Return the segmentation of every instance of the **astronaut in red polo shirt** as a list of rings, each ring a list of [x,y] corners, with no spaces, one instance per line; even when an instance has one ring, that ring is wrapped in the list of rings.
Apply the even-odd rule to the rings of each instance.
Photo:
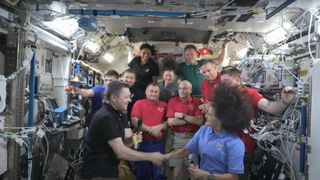
[[[261,94],[254,89],[246,87],[241,85],[241,72],[237,68],[229,66],[231,67],[225,67],[221,72],[221,81],[230,83],[246,89],[251,99],[251,103],[253,107],[254,112],[254,116],[258,108],[264,111],[274,115],[282,113],[287,107],[287,106],[291,104],[295,98],[295,94],[293,92],[291,87],[285,87],[282,92],[280,101],[270,101],[262,96]],[[252,163],[253,153],[255,150],[255,141],[247,134],[241,132],[237,134],[241,138],[245,145],[245,150],[246,154],[245,159],[245,170],[244,175],[239,179],[246,179],[249,173],[250,167]],[[249,132],[253,133],[252,132],[253,130],[249,128]]]
[[[203,104],[199,106],[199,107],[203,113],[206,113],[208,110],[210,106],[211,99],[213,98],[214,94],[214,89],[220,81],[221,77],[217,69],[217,67],[216,63],[212,60],[204,60],[201,66],[201,71],[205,78],[201,84],[201,88],[202,100]]]
[[[192,89],[192,84],[188,81],[184,80],[179,83],[178,93],[180,97],[171,98],[168,103],[168,108],[167,112],[168,124],[174,134],[173,139],[173,149],[179,149],[184,147],[203,123],[202,113],[199,107],[201,103],[200,99],[195,97],[191,97]],[[170,167],[173,167],[173,179],[182,179],[182,173],[184,168],[182,159],[170,159],[169,162]]]
[[[167,128],[166,116],[167,108],[167,104],[159,100],[160,89],[158,84],[152,83],[147,86],[145,93],[146,93],[146,99],[139,100],[135,103],[131,112],[131,121],[133,126],[137,126],[138,119],[142,121],[142,125],[141,129],[143,133],[142,136],[142,141],[139,146],[138,151],[147,152],[157,152],[164,153],[164,132]],[[149,162],[145,161],[140,161],[136,163],[136,179],[143,180],[151,180],[149,179],[158,180],[162,180],[161,168],[160,166],[156,166]]]

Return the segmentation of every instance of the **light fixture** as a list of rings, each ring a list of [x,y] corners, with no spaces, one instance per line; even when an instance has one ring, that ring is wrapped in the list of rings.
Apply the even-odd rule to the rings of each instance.
[[[246,52],[247,54],[248,49],[249,48],[245,47],[244,48],[236,52],[237,55],[241,60],[244,56],[245,58]]]
[[[128,58],[127,59],[129,64],[131,61],[134,57],[131,51],[129,51],[128,54]]]
[[[65,4],[66,3],[56,1],[52,1],[49,6],[50,8],[53,12],[57,12],[61,14],[66,14],[66,10],[67,8]]]
[[[292,23],[291,23],[287,21],[283,22],[282,26],[284,29],[289,30],[291,27],[292,29]]]
[[[52,34],[47,31],[46,31],[39,27],[34,25],[30,25],[29,28],[29,29],[37,34],[37,38],[41,39],[50,44],[56,47],[65,51],[71,50],[73,46],[69,43]]]
[[[106,52],[107,53],[105,53],[102,55],[102,59],[105,60],[110,63],[114,60],[114,58],[112,54]]]
[[[274,44],[280,42],[280,41],[285,39],[287,33],[285,29],[281,27],[279,27],[270,32],[266,34],[263,38],[268,44]]]
[[[231,65],[230,64],[230,60],[231,58],[230,57],[226,57],[223,61],[221,65],[224,67]]]
[[[52,21],[46,22],[44,22],[42,23],[58,33],[64,36],[65,37],[69,38],[77,31],[79,27],[78,28],[78,23],[76,19],[70,18],[57,18]]]
[[[99,44],[95,42],[91,41],[88,41],[86,42],[84,47],[86,51],[92,54],[96,54],[100,49],[101,48]]]

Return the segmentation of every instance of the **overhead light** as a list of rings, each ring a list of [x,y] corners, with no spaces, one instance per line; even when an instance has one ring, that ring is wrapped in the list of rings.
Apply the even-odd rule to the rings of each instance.
[[[71,44],[48,32],[39,27],[34,25],[30,25],[29,28],[37,34],[37,38],[41,39],[50,44],[63,50],[67,51],[71,49],[73,49],[72,48]]]
[[[121,40],[125,40],[126,38],[126,36],[122,35],[120,37]]]
[[[285,21],[284,23],[283,21],[282,27],[287,30],[288,30],[292,27],[292,23],[291,23],[287,21]]]
[[[230,57],[226,57],[223,61],[221,65],[224,67],[231,65],[230,64]]]
[[[66,14],[66,8],[67,10],[65,3],[56,1],[52,1],[49,6],[52,11],[54,12],[58,12],[62,14]]]
[[[129,51],[128,54],[128,58],[127,59],[129,64],[131,61],[134,57],[131,51]]]
[[[101,48],[100,45],[92,41],[87,41],[84,47],[86,51],[90,52],[88,53],[96,54],[100,49]]]
[[[42,23],[58,33],[64,36],[65,37],[69,38],[77,31],[79,27],[78,28],[78,23],[76,19],[70,18],[57,18],[52,21],[46,22],[44,22]]]
[[[241,60],[244,56],[245,57],[246,54],[248,50],[248,48],[246,47],[236,52],[237,55]]]
[[[113,55],[109,53],[104,53],[102,57],[102,59],[107,61],[107,62],[111,63],[114,59]]]
[[[274,30],[266,34],[263,38],[268,44],[274,44],[280,42],[280,41],[285,39],[286,37],[287,32],[284,28],[280,27],[279,27]]]

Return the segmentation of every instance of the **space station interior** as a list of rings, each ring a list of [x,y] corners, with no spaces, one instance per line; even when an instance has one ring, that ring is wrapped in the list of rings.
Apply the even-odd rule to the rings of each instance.
[[[144,42],[154,47],[153,58],[158,65],[161,75],[164,68],[164,59],[169,58],[178,63],[184,62],[184,47],[192,43],[199,51],[200,56],[210,53],[211,57],[217,57],[222,50],[223,43],[227,42],[223,61],[218,67],[219,71],[228,66],[235,66],[241,73],[241,83],[246,86],[255,89],[265,98],[271,101],[280,101],[283,87],[290,86],[296,97],[281,114],[275,115],[259,110],[249,123],[254,132],[250,135],[256,143],[255,158],[250,170],[250,175],[245,179],[258,180],[317,180],[320,176],[320,143],[317,139],[320,135],[319,127],[320,77],[320,1],[313,0],[154,0],[0,0],[0,161],[0,179],[14,180],[19,179],[45,180],[58,179],[70,180],[76,178],[76,172],[81,164],[83,140],[86,133],[85,129],[92,102],[90,98],[72,93],[66,93],[66,89],[70,86],[87,89],[103,84],[104,73],[108,70],[113,69],[120,73],[127,69],[131,60],[139,55],[139,48]],[[158,82],[163,78],[159,75]]]

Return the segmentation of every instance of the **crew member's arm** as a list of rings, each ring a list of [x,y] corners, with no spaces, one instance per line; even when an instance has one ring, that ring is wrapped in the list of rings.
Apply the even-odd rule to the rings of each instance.
[[[287,106],[291,104],[295,97],[295,95],[291,87],[285,87],[282,91],[281,96],[281,100],[279,101],[270,101],[265,98],[262,98],[258,103],[258,108],[271,114],[275,114],[274,115],[282,113],[287,107]]]
[[[188,124],[187,123],[184,119],[178,118],[168,118],[167,121],[168,121],[168,125],[171,126],[180,126]]]
[[[94,92],[92,89],[82,89],[72,86],[68,86],[65,90],[66,93],[69,94],[74,93],[80,95],[84,97],[93,97],[95,93]]]
[[[199,105],[199,107],[198,108],[203,112],[201,113],[206,114],[209,110],[211,102],[209,101],[205,101],[204,99],[203,104]]]
[[[126,128],[124,129],[125,131],[124,144],[128,147],[132,147],[133,143],[132,145],[132,139],[131,139],[133,135],[132,129],[130,128]]]
[[[226,41],[224,41],[222,45],[222,50],[219,55],[215,60],[214,62],[216,65],[220,65],[223,61],[225,56],[226,48],[226,46],[228,42]]]
[[[179,112],[175,112],[174,114],[174,118],[168,118],[169,127],[170,126],[179,126],[183,125],[190,124],[201,126],[203,123],[203,121],[202,116],[192,116],[184,114]]]
[[[94,92],[93,90],[89,89],[85,89],[75,88],[75,93],[80,95],[84,97],[93,97],[95,93]]]
[[[186,121],[182,119],[182,114],[181,112],[181,117],[178,117],[175,111],[174,104],[175,104],[175,100],[172,98],[173,99],[169,99],[167,111],[166,118],[167,116],[168,126],[181,126],[187,124],[187,122]]]
[[[165,156],[165,160],[172,159],[182,159],[188,156],[190,153],[186,148],[182,148],[171,152],[164,155]]]
[[[203,120],[202,116],[196,116],[184,115],[184,119],[187,123],[200,126],[203,125]]]
[[[163,136],[163,131],[167,130],[168,126],[168,125],[167,121],[164,121],[163,123],[153,126],[151,126],[151,130],[149,131],[149,135],[150,134],[155,137],[158,137],[159,138]]]
[[[211,174],[208,172],[204,170],[198,168],[193,165],[190,165],[188,168],[189,173],[192,178],[200,178],[204,180],[238,180],[238,175],[236,174],[227,173],[223,174]]]
[[[151,127],[146,125],[143,123],[142,124],[141,129],[143,132],[150,133],[152,128]],[[131,117],[131,123],[135,128],[139,119],[136,117]]]
[[[150,161],[155,164],[157,165],[161,165],[164,160],[165,156],[163,155],[158,152],[152,153],[144,153],[133,150],[125,146],[120,137],[108,141],[108,143],[112,148],[114,152],[119,159],[130,161]]]

